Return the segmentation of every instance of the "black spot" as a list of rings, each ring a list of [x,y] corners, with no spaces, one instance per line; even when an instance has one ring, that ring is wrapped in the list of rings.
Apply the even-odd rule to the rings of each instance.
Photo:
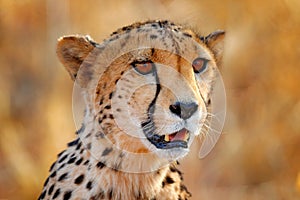
[[[109,95],[109,99],[112,99],[114,92],[111,92]]]
[[[156,25],[155,23],[151,25],[153,28],[157,28],[157,23]]]
[[[68,145],[67,143],[68,147],[74,146],[78,144],[79,138],[77,138],[77,139],[73,141],[68,143]]]
[[[67,157],[68,155],[67,153],[66,155],[59,159],[58,162],[59,163],[63,162]]]
[[[80,165],[83,160],[82,156],[80,159],[75,162],[76,165]]]
[[[87,145],[87,149],[89,149],[90,151],[91,147],[91,143],[88,143]]]
[[[158,21],[158,24],[160,28],[162,28],[162,24],[161,21]]]
[[[76,148],[76,150],[80,149],[80,148],[82,144],[83,143],[79,142]]]
[[[91,133],[89,133],[84,137],[87,138],[91,136]]]
[[[111,105],[107,105],[103,108],[106,109],[111,109]]]
[[[57,170],[57,171],[61,169],[65,166],[65,163],[63,163]]]
[[[84,179],[84,175],[83,174],[79,176],[74,180],[75,185],[76,184],[81,184]]]
[[[52,178],[56,176],[56,171],[52,172],[54,173],[51,173],[50,177]]]
[[[155,39],[159,36],[155,35],[152,35],[154,34],[150,35],[150,39]]]
[[[180,187],[180,191],[182,192],[183,191],[187,191],[187,190],[186,186],[181,184]]]
[[[58,154],[58,158],[59,157],[67,150],[64,150]]]
[[[198,38],[203,42],[205,42],[205,37],[201,36]]]
[[[110,119],[114,119],[114,117],[111,113],[109,116]]]
[[[138,194],[135,194],[135,198],[137,199],[141,199],[141,195],[142,196],[140,191],[138,191]]]
[[[211,103],[211,99],[208,99],[207,105],[210,105]]]
[[[44,190],[41,195],[40,195],[38,199],[44,199],[44,198],[46,194],[46,190]]]
[[[57,198],[60,194],[60,188],[58,188],[55,192],[52,198],[53,199]]]
[[[123,75],[125,71],[123,71],[122,70],[121,75]]]
[[[193,36],[188,33],[184,33],[182,34],[188,37],[192,37]]]
[[[85,125],[83,124],[82,124],[80,129],[76,131],[76,134],[78,134],[82,133],[85,129]]]
[[[51,172],[56,163],[55,161],[51,166],[49,170],[49,172]]]
[[[153,55],[155,51],[155,49],[153,48],[151,48],[151,55]]]
[[[101,97],[99,104],[100,105],[102,105],[104,100],[104,97]]]
[[[44,188],[48,183],[49,181],[49,177],[48,177],[45,182],[44,184]]]
[[[86,184],[86,188],[89,190],[93,189],[92,188],[92,181],[90,181]]]
[[[86,160],[83,165],[87,165],[89,162],[89,160]]]
[[[68,160],[68,164],[74,163],[76,159],[76,157],[73,157]]]
[[[168,184],[171,184],[175,182],[170,176],[166,176],[166,179],[165,179]]]
[[[174,166],[170,166],[170,170],[171,172],[175,172],[179,174],[177,175],[179,175],[181,180],[183,180],[183,176],[181,171],[180,171],[176,168]]]
[[[103,132],[97,132],[95,136],[98,137],[99,137],[103,139],[105,135],[104,134]]]
[[[99,118],[98,121],[99,124],[101,124],[103,120],[101,119],[103,118]]]
[[[111,199],[112,199],[113,191],[113,189],[110,189],[108,192],[108,198]]]
[[[72,191],[67,191],[64,193],[63,200],[69,200],[70,199],[72,195]]]
[[[97,167],[101,169],[106,166],[105,165],[103,162],[99,161],[97,164]]]
[[[122,110],[119,108],[117,108],[116,111],[119,112]]]
[[[109,154],[113,149],[114,148],[104,148],[106,149],[102,152],[102,156],[105,156]]]
[[[117,83],[119,80],[120,79],[116,79],[115,82],[116,85]]]
[[[173,172],[177,172],[178,171],[177,168],[176,168],[172,166],[170,166],[170,171]]]
[[[48,191],[48,195],[51,195],[54,189],[55,184],[51,185],[51,186]]]
[[[63,174],[59,177],[58,181],[62,181],[62,180],[66,179],[66,178],[68,174],[69,173],[65,173]]]
[[[162,187],[163,189],[165,185],[165,181],[163,181],[162,183]]]

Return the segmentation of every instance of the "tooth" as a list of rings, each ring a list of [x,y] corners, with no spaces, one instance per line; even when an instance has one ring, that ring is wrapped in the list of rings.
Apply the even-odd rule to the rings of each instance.
[[[165,135],[164,140],[168,142],[169,142],[170,138],[169,140],[169,135]]]
[[[187,141],[189,136],[189,133],[186,133],[184,137],[184,141]]]

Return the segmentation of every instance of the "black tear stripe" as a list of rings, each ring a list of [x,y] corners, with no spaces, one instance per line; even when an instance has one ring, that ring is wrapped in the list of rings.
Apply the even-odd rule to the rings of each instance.
[[[161,89],[161,87],[159,79],[157,72],[156,67],[154,67],[153,74],[155,76],[156,84],[156,91],[155,96],[149,105],[147,112],[148,116],[148,117],[147,121],[142,123],[141,125],[145,134],[147,135],[152,134],[154,134],[154,130],[155,128],[154,123],[151,127],[151,129],[148,128],[150,127],[146,127],[148,124],[153,123],[153,117],[152,117],[155,110],[155,103],[157,99]]]

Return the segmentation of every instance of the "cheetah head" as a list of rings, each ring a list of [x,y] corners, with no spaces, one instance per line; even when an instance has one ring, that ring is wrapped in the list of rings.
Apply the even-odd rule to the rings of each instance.
[[[200,134],[208,117],[211,95],[217,71],[222,55],[224,32],[218,31],[211,34],[206,37],[202,37],[190,30],[166,21],[152,21],[144,23],[137,23],[118,30],[100,44],[95,42],[87,36],[67,36],[60,39],[58,43],[57,52],[60,59],[73,79],[86,91],[87,100],[86,104],[90,121],[94,128],[102,131],[105,136],[114,146],[123,151],[138,154],[145,154],[154,153],[157,159],[175,160],[186,155],[194,137]]]

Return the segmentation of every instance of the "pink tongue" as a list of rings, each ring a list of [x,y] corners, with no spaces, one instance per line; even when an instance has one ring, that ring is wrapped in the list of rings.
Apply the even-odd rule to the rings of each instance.
[[[169,138],[171,142],[173,141],[180,140],[184,140],[185,136],[187,132],[187,130],[185,129],[181,129],[181,130],[173,134],[169,135]]]

